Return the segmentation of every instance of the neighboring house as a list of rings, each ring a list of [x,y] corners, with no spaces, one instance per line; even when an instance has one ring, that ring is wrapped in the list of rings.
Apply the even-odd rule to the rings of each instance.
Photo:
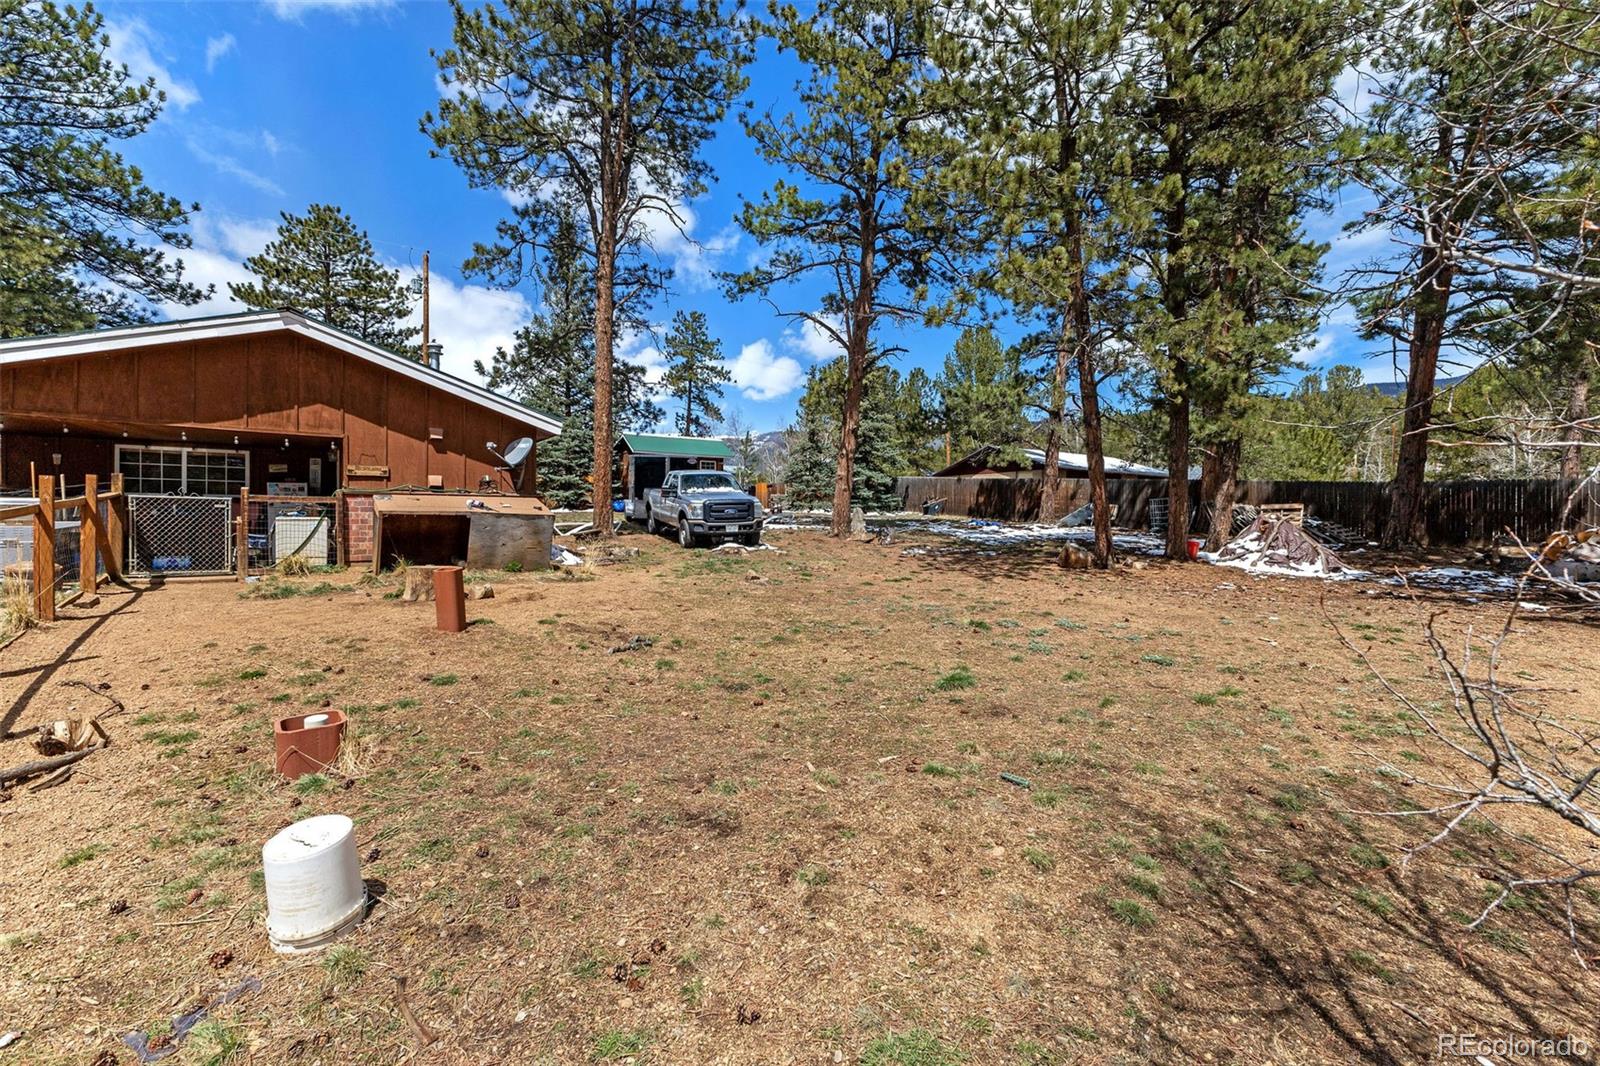
[[[537,493],[537,442],[560,433],[560,422],[416,360],[394,354],[293,311],[265,311],[0,342],[0,489],[26,490],[32,471],[77,484],[88,474],[123,473],[128,493],[236,496],[242,488],[254,495],[347,495],[351,529],[370,521],[370,493],[409,485],[422,489],[515,492],[515,483],[489,448],[524,436],[535,439],[520,491]],[[371,552],[356,535],[350,545],[352,562]]]
[[[938,477],[961,477],[1027,479],[1044,477],[1045,454],[1039,449],[1020,449],[1010,454],[1024,457],[1021,461],[1003,458],[1004,449],[994,445],[985,445],[934,474]],[[1145,466],[1107,455],[1104,459],[1107,478],[1163,478],[1167,476],[1165,469]],[[1060,452],[1057,464],[1065,477],[1087,477],[1087,456],[1082,453]]]
[[[719,439],[654,434],[624,433],[617,440],[617,449],[621,473],[619,494],[627,503],[627,513],[631,515],[634,501],[642,500],[646,490],[660,487],[669,471],[684,469],[705,469],[724,470],[733,462],[734,454],[728,443]]]

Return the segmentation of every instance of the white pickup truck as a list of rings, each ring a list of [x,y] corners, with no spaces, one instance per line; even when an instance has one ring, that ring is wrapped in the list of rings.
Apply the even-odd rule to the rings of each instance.
[[[690,548],[709,541],[734,540],[752,547],[759,544],[764,520],[763,509],[756,498],[742,491],[730,475],[720,471],[698,470],[680,470],[669,472],[660,488],[646,490],[643,502],[645,527],[654,534],[664,527],[675,528],[680,545]]]

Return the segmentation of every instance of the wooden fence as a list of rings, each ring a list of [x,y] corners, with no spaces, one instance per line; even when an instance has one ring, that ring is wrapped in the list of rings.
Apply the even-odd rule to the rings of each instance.
[[[1433,544],[1484,544],[1509,529],[1523,540],[1537,540],[1560,528],[1562,511],[1583,482],[1573,479],[1445,481],[1428,483],[1426,506],[1428,539]],[[897,491],[907,511],[920,511],[926,502],[942,500],[945,514],[1025,522],[1037,519],[1044,484],[1038,479],[939,477],[897,478]],[[1388,484],[1367,482],[1249,481],[1239,484],[1239,503],[1303,503],[1308,515],[1377,537],[1387,510]],[[1108,501],[1117,507],[1116,525],[1131,529],[1148,528],[1150,500],[1166,497],[1166,479],[1108,479]],[[1568,525],[1600,525],[1600,491],[1591,486],[1578,494]],[[1065,514],[1089,502],[1087,479],[1062,479],[1057,486],[1057,514]],[[1190,482],[1190,501],[1198,532],[1204,521],[1198,482]]]
[[[56,520],[65,512],[77,511],[79,518],[79,567],[77,577],[80,595],[93,595],[99,584],[101,565],[110,579],[122,581],[126,535],[126,498],[121,473],[111,475],[109,492],[101,493],[96,475],[86,475],[82,495],[65,497],[63,484],[51,476],[37,478],[35,500],[0,507],[0,522],[33,519],[31,581],[34,612],[39,621],[55,621],[58,587],[69,574],[57,574],[56,553]]]

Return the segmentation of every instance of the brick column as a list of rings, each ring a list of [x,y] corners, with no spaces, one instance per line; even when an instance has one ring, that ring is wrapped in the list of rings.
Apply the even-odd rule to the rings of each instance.
[[[346,557],[347,564],[352,565],[372,562],[373,556],[373,504],[371,495],[359,494],[346,494],[343,498],[344,502]]]

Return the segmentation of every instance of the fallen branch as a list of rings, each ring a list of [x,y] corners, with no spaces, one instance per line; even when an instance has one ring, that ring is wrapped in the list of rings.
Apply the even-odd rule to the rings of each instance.
[[[74,772],[74,766],[68,766],[60,769],[50,776],[29,786],[27,790],[31,793],[44,790],[64,783],[71,778]]]
[[[95,744],[81,750],[46,759],[37,760],[0,771],[0,787],[43,773],[50,772],[75,763],[107,745]]]
[[[112,695],[106,689],[98,688],[82,680],[70,679],[59,682],[64,687],[74,687],[84,689],[108,701],[112,706],[95,716],[91,720],[97,722],[102,718],[111,717],[126,711],[126,707],[121,700]]]
[[[405,992],[407,977],[398,974],[395,979],[397,985],[396,996],[397,1007],[403,1019],[412,1031],[421,1046],[425,1047],[430,1045],[438,1038],[416,1017],[407,1000]]]

